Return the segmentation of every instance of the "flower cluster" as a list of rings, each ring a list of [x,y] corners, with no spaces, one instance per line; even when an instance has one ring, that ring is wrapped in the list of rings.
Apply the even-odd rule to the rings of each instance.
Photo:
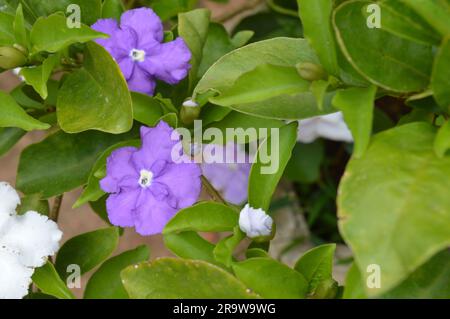
[[[16,208],[20,203],[20,199],[16,191],[8,183],[0,182],[0,299],[13,299],[21,298],[28,293],[28,288],[31,283],[31,277],[34,273],[34,269],[43,265],[46,261],[47,256],[51,256],[55,254],[59,247],[59,242],[62,236],[62,232],[58,228],[57,224],[46,217],[34,211],[29,211],[22,215],[17,215]]]
[[[107,158],[107,176],[100,181],[101,188],[106,192],[112,194],[108,197],[106,205],[110,222],[116,226],[129,227],[135,227],[137,232],[142,235],[150,235],[160,233],[166,224],[180,209],[190,206],[196,202],[200,194],[201,188],[201,171],[199,166],[186,160],[181,163],[175,163],[172,158],[172,149],[179,143],[180,137],[167,123],[161,121],[155,128],[141,127],[141,134],[142,144],[141,148],[125,147],[116,150]],[[180,152],[181,157],[186,156]]]
[[[115,19],[100,19],[91,27],[95,30],[109,35],[109,39],[99,39],[95,41],[105,48],[117,62],[128,84],[130,90],[153,95],[157,79],[174,85],[186,77],[190,68],[191,52],[182,38],[178,38],[171,42],[163,43],[164,37],[163,26],[159,17],[150,8],[140,8],[127,11],[121,16],[120,25]]]

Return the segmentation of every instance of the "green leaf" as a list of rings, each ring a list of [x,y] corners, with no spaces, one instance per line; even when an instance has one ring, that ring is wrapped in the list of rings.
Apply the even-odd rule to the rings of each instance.
[[[189,259],[203,260],[213,264],[217,263],[214,257],[213,251],[215,246],[203,238],[195,232],[184,232],[176,234],[173,233],[164,235],[164,243],[166,247],[176,255],[182,258]]]
[[[94,164],[99,154],[108,147],[121,140],[133,138],[129,134],[120,136],[115,136],[97,132],[87,132],[75,135],[71,134],[66,134],[61,131],[51,135],[39,143],[28,146],[21,154],[16,184],[16,187],[24,193],[29,194],[41,193],[44,199],[61,194],[82,185],[87,182],[91,168]]]
[[[220,240],[217,244],[213,251],[215,259],[219,262],[223,264],[227,267],[230,267],[233,260],[233,254],[234,250],[245,237],[246,239],[246,235],[241,231],[239,226],[234,227],[233,234]]]
[[[41,267],[36,269],[32,277],[33,283],[39,288],[42,293],[56,297],[60,299],[73,299],[75,298],[71,291],[67,287],[56,271],[52,263],[48,261]]]
[[[77,43],[83,43],[99,38],[106,38],[107,35],[95,31],[85,25],[81,25],[81,28],[69,28],[65,17],[58,14],[53,14],[48,17],[40,17],[33,26],[31,30],[30,38],[33,52],[45,51],[50,52],[56,52],[67,47],[72,44]]]
[[[450,112],[450,92],[449,88],[450,84],[450,36],[449,38],[444,39],[435,59],[431,81],[431,87],[433,91],[435,100],[437,101],[442,108],[448,112]]]
[[[380,296],[380,298],[395,299],[448,299],[450,295],[450,253],[447,249],[433,256],[433,257],[414,272],[405,280],[395,288]],[[354,262],[347,274],[343,298],[348,299],[365,299],[367,296],[364,290],[364,282],[360,271]]]
[[[438,132],[434,141],[434,149],[438,157],[443,158],[447,152],[450,148],[450,121],[446,121],[440,128]]]
[[[296,263],[294,269],[301,273],[309,283],[308,294],[313,297],[317,294],[324,285],[328,285],[328,283],[333,281],[332,273],[334,252],[336,248],[336,244],[326,244],[314,248],[306,252]],[[333,293],[332,288],[329,292]]]
[[[16,128],[0,128],[0,157],[4,155],[27,133],[24,130]]]
[[[122,270],[131,265],[148,260],[150,252],[147,246],[143,245],[131,250],[127,251],[104,262],[92,276],[88,282],[84,294],[84,299],[129,299],[128,295],[122,283],[122,280],[120,274]]]
[[[254,70],[245,73],[238,78],[232,86],[223,90],[220,95],[210,99],[211,103],[222,106],[229,106],[256,102],[284,94],[292,94],[307,91],[309,87],[310,83],[300,77],[295,67],[289,67],[266,64],[258,65]]]
[[[59,62],[59,54],[54,54],[49,57],[39,66],[31,67],[27,67],[21,68],[20,74],[25,78],[25,82],[33,87],[39,94],[44,101],[48,97],[47,82],[52,74],[53,69]]]
[[[131,92],[132,101],[133,105],[133,115],[135,120],[140,122],[150,127],[155,126],[159,120],[163,115],[163,110],[160,101],[157,99],[148,95],[138,93],[134,92]]]
[[[0,46],[11,46],[15,43],[14,28],[13,26],[14,24],[15,17],[12,15],[7,13],[1,12],[0,13]]]
[[[447,191],[450,187],[450,157],[440,159],[436,156],[433,147],[436,131],[432,125],[423,122],[409,123],[375,135],[370,146],[360,159],[353,158],[349,163],[340,184],[337,200],[340,232],[352,249],[358,267],[365,270],[370,264],[378,264],[382,269],[381,288],[377,291],[367,292],[371,294],[386,292],[398,284],[433,255],[450,244],[450,199]]]
[[[132,266],[122,271],[122,279],[130,297],[134,299],[207,299],[211,298],[218,299],[246,299],[258,297],[247,291],[246,287],[230,274],[220,268],[202,261],[186,260],[180,260],[172,258],[162,258],[155,261],[146,263],[142,263],[136,267]]]
[[[271,136],[260,145],[257,155],[257,160],[252,166],[249,177],[248,200],[251,207],[257,208],[261,208],[266,212],[269,207],[271,198],[288,162],[296,142],[298,124],[294,122],[279,129],[279,136]],[[267,159],[262,157],[262,150],[270,154],[272,162],[268,163]],[[265,158],[269,154],[265,154]],[[269,147],[271,149],[269,153]]]
[[[179,14],[178,21],[178,33],[184,40],[191,51],[192,57],[190,62],[191,66],[189,73],[189,86],[191,90],[197,82],[199,69],[202,58],[203,51],[203,47],[206,41],[211,13],[206,9],[197,9],[189,12]]]
[[[117,227],[109,227],[82,234],[68,240],[61,248],[58,253],[57,258],[55,263],[55,267],[61,278],[66,279],[68,275],[67,270],[67,266],[74,264],[80,266],[81,274],[85,273],[99,265],[109,257],[116,248],[119,240],[119,232]]]
[[[115,19],[119,21],[122,14],[125,10],[122,0],[106,0],[103,2],[102,9],[102,17],[103,19],[107,18],[111,18]]]
[[[0,127],[15,127],[20,128],[27,131],[36,130],[44,130],[50,128],[48,124],[41,122],[27,114],[16,102],[10,95],[4,92],[0,91],[0,111],[1,115],[0,120]]]
[[[191,231],[210,232],[218,232],[231,231],[238,223],[239,214],[230,207],[223,204],[212,202],[203,202],[181,210],[168,222],[163,231],[163,234]]]
[[[398,37],[381,29],[367,27],[367,6],[373,2],[366,1],[351,1],[343,3],[334,13],[334,25],[337,36],[338,42],[347,59],[355,69],[372,83],[385,89],[397,92],[414,92],[419,91],[427,87],[431,71],[431,63],[433,59],[431,47],[414,42]]]
[[[40,195],[41,194],[31,194],[23,197],[22,196],[20,205],[17,210],[18,214],[20,215],[24,214],[29,211],[34,211],[39,213],[39,214],[48,216],[50,210],[48,200],[42,199]]]
[[[320,176],[320,167],[323,161],[325,153],[324,145],[321,140],[316,140],[315,142],[306,144],[301,143],[297,143],[294,148],[290,159],[286,167],[284,175],[290,180],[301,183],[312,183],[318,180]]]
[[[92,201],[96,201],[100,199],[105,193],[100,187],[99,181],[104,177],[104,173],[102,176],[98,176],[97,172],[103,169],[106,173],[106,163],[107,159],[113,151],[123,147],[130,146],[137,147],[141,144],[140,140],[132,140],[120,142],[111,146],[104,151],[99,157],[93,166],[90,172],[87,184],[82,193],[75,203],[73,204],[73,208],[77,208],[88,202]]]
[[[382,29],[401,37],[424,44],[437,45],[440,41],[440,35],[435,32],[420,16],[402,2],[397,0],[385,0],[378,3],[381,9],[382,21],[381,25]]]
[[[310,86],[310,90],[313,94],[317,102],[317,103],[319,110],[323,110],[324,106],[324,101],[327,90],[330,85],[331,84],[327,81],[321,80],[317,80],[312,82]]]
[[[264,64],[270,64],[278,66],[289,66],[293,67],[300,62],[306,62],[319,63],[314,51],[309,46],[306,40],[302,39],[284,38],[276,38],[251,44],[235,50],[227,54],[218,60],[204,75],[197,85],[194,91],[194,95],[205,93],[210,90],[220,91],[233,85],[236,80],[242,75],[254,69],[258,66]]]
[[[179,12],[185,12],[194,9],[197,1],[195,0],[151,0],[151,7],[160,18],[164,21],[176,16]]]
[[[305,37],[310,43],[317,53],[322,64],[329,74],[336,75],[340,74],[337,60],[336,46],[331,21],[331,16],[333,8],[333,0],[297,0],[299,9],[299,13],[304,30]]]
[[[83,68],[70,74],[65,80],[58,93],[57,108],[57,112],[58,122],[63,130],[69,133],[75,133],[93,129],[115,134],[126,132],[131,129],[133,122],[132,100],[125,80],[118,66],[109,53],[102,46],[92,42],[86,45],[85,57]]]
[[[369,145],[372,129],[373,118],[375,97],[377,89],[374,85],[368,88],[351,88],[338,91],[333,100],[333,106],[334,106],[343,112],[345,121],[349,127],[350,130],[355,141],[354,154],[355,157],[361,157]]]
[[[24,16],[21,3],[17,8],[14,23],[14,32],[16,43],[20,44],[23,48],[28,48],[29,42],[28,30],[26,28],[25,23]]]
[[[448,23],[450,20],[450,6],[448,2],[440,0],[400,0],[413,9],[420,15],[433,27],[444,36],[450,35],[450,24]]]
[[[305,298],[308,287],[308,283],[302,274],[271,258],[257,257],[233,264],[232,266],[237,278],[242,281],[245,285],[264,298],[294,299],[301,298]]]

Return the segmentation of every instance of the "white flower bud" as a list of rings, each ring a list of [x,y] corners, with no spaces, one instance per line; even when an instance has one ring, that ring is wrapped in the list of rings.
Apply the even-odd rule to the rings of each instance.
[[[264,210],[260,209],[256,209],[249,206],[247,203],[244,208],[241,210],[239,218],[239,224],[240,228],[249,238],[266,237],[272,235],[273,220]]]

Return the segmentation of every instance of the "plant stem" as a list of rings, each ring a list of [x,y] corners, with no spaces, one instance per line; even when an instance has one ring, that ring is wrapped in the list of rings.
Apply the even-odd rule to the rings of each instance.
[[[272,0],[267,0],[267,5],[273,10],[278,13],[294,17],[298,18],[298,14],[297,11],[285,8],[277,4]]]
[[[220,194],[211,184],[207,179],[207,178],[202,175],[201,177],[202,183],[210,196],[214,199],[213,200],[220,202],[226,205],[228,205],[227,203]]]
[[[50,219],[56,222],[58,221],[59,214],[63,198],[63,194],[57,196],[54,201],[53,206],[49,214],[49,219]]]

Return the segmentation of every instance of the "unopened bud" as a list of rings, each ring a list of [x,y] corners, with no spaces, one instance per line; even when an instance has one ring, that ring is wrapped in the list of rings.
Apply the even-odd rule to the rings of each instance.
[[[264,210],[260,209],[256,209],[249,206],[247,203],[244,208],[241,210],[239,218],[239,226],[242,231],[250,238],[258,242],[262,242],[271,240],[274,236],[274,225],[273,220]]]
[[[328,76],[326,72],[323,68],[323,67],[317,64],[308,62],[303,62],[296,65],[297,70],[300,76],[304,79],[308,81],[326,80]]]
[[[27,59],[25,55],[19,50],[15,48],[11,47],[0,47],[0,67],[4,69],[10,69],[15,68],[21,66],[25,64]]]
[[[181,108],[180,115],[181,120],[184,124],[189,125],[193,123],[199,116],[201,109],[198,104],[194,101],[190,99],[188,100],[187,100],[183,103]]]

